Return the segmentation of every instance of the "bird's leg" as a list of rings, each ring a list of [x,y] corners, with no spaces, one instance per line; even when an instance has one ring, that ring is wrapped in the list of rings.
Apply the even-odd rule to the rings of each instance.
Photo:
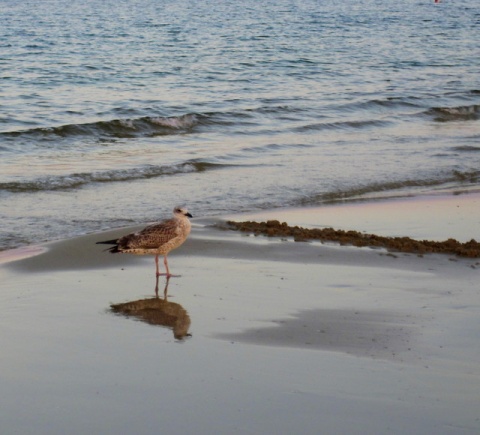
[[[165,274],[168,280],[171,277],[178,277],[181,275],[176,275],[170,274],[168,264],[167,255],[165,255],[164,258],[164,263],[166,270],[166,274]]]
[[[164,258],[164,263],[166,270],[166,275],[168,279],[171,276],[169,272],[167,257],[167,255],[165,255]]]
[[[166,262],[166,256],[164,262],[164,263],[166,267],[167,273],[160,273],[159,268],[159,256],[158,253],[155,257],[156,269],[156,275],[157,277],[166,275],[165,276],[169,277],[171,276],[169,273],[168,269],[168,265]]]

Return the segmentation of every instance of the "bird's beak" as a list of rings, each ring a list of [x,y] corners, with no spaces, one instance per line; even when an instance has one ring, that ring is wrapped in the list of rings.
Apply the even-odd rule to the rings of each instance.
[[[184,215],[191,218],[194,217],[188,212]]]

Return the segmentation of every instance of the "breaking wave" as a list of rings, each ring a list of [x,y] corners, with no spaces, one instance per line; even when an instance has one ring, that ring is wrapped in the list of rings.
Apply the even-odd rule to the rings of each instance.
[[[470,105],[468,106],[446,107],[436,107],[429,109],[426,113],[433,117],[434,121],[439,122],[463,121],[474,120],[480,120],[480,105]]]
[[[7,137],[30,137],[35,138],[40,137],[45,138],[52,137],[52,139],[60,137],[64,138],[75,136],[91,136],[113,138],[149,137],[153,136],[183,133],[190,130],[199,124],[202,115],[192,114],[170,117],[145,117],[130,119],[120,119],[81,124],[73,124],[54,127],[35,128],[31,129],[12,132],[2,132],[0,136]]]

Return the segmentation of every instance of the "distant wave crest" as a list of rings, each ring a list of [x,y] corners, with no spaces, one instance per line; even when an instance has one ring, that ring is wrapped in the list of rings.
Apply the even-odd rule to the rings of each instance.
[[[193,114],[185,114],[185,115],[169,117],[143,117],[131,119],[120,119],[81,124],[74,124],[52,127],[37,128],[19,131],[0,133],[5,137],[17,137],[21,136],[44,137],[52,136],[52,138],[78,136],[92,136],[114,138],[147,137],[161,135],[176,134],[187,131],[195,127],[199,122],[201,115]]]
[[[461,152],[470,152],[468,153],[475,152],[480,152],[480,146],[475,146],[465,145],[461,145],[463,146],[458,146],[452,147],[453,152],[454,151]]]
[[[295,128],[297,132],[319,131],[324,130],[352,130],[372,128],[379,127],[383,127],[391,124],[389,121],[381,120],[360,120],[356,121],[327,122],[320,123],[310,124]]]

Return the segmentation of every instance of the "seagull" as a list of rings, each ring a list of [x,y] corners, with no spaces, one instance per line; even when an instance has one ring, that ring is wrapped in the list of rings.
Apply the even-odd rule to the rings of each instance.
[[[172,276],[169,271],[167,257],[169,252],[184,243],[191,230],[191,224],[188,218],[192,216],[186,208],[179,207],[175,207],[173,211],[173,218],[154,224],[148,226],[138,232],[129,234],[117,239],[98,242],[96,244],[109,244],[114,246],[107,249],[112,253],[127,253],[139,255],[155,255],[156,271],[156,277],[162,275],[159,271],[159,255],[163,255],[167,278]]]

